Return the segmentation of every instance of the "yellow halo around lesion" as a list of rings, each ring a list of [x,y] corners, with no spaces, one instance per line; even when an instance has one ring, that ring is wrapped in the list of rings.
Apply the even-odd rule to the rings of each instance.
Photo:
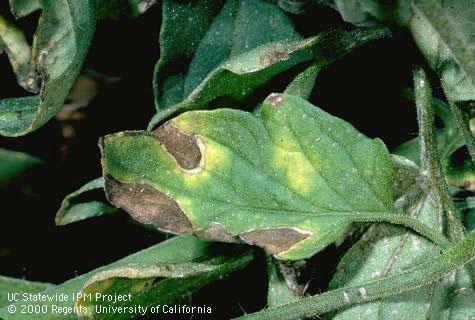
[[[284,172],[287,179],[287,183],[294,192],[301,194],[309,194],[314,186],[314,167],[301,152],[293,151],[289,151],[280,147],[276,147],[274,151],[273,160],[274,165],[280,170]]]

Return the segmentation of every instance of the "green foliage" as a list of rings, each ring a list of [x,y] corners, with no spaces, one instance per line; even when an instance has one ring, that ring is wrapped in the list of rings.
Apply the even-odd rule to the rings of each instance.
[[[10,304],[7,295],[14,292],[20,294],[27,293],[31,293],[33,294],[45,291],[45,290],[52,289],[54,285],[47,283],[34,282],[12,278],[0,276],[0,308],[5,307]]]
[[[113,213],[117,211],[117,209],[108,205],[103,202],[95,200],[83,202],[81,202],[79,198],[84,194],[94,190],[103,189],[104,185],[104,179],[101,177],[87,183],[79,189],[66,196],[63,201],[56,215],[56,225],[60,226],[107,214]]]
[[[30,168],[42,162],[37,158],[24,153],[7,150],[0,148],[0,187],[4,186],[12,179],[29,168]]]
[[[131,302],[152,305],[157,301],[155,294],[166,292],[162,301],[178,301],[186,297],[188,292],[195,290],[232,272],[242,269],[250,262],[252,255],[249,251],[238,251],[232,250],[219,256],[210,257],[210,252],[216,251],[212,243],[200,241],[191,236],[181,236],[169,240],[149,248],[109,265],[75,278],[61,285],[50,288],[42,292],[50,297],[59,294],[69,295],[68,301],[56,302],[52,301],[38,302],[32,302],[31,305],[54,305],[72,310],[75,305],[71,296],[84,290],[92,292],[121,292],[133,287],[132,291],[134,298],[142,300]],[[4,320],[27,320],[31,319],[40,320],[55,320],[76,319],[76,312],[59,313],[50,311],[44,314],[34,313],[30,314],[12,313],[5,307],[0,309],[0,318]],[[111,286],[101,287],[100,282],[108,278]],[[95,315],[87,313],[86,319],[105,319]],[[128,319],[132,318],[135,314],[125,313],[121,315]],[[124,319],[115,314],[113,319]],[[89,305],[82,306],[88,310]]]
[[[335,289],[349,285],[357,285],[392,274],[397,274],[406,269],[437,257],[440,253],[434,245],[416,235],[405,232],[398,227],[385,225],[373,225],[362,237],[346,254],[340,262],[329,288]],[[352,319],[365,319],[377,315],[381,319],[428,319],[445,311],[443,302],[448,296],[447,283],[435,283],[418,290],[346,309],[331,319],[337,320]],[[441,202],[432,190],[421,190],[421,185],[414,185],[410,191],[414,194],[410,201],[408,210],[409,214],[424,223],[441,230],[440,222],[443,221],[443,212]],[[427,180],[420,183],[426,184]]]
[[[80,71],[82,63],[86,55],[95,28],[96,18],[94,14],[94,5],[91,0],[83,1],[41,1],[42,16],[35,33],[32,50],[32,63],[37,73],[36,78],[30,78],[27,82],[39,81],[40,90],[38,96],[6,99],[0,101],[0,134],[8,136],[19,136],[30,132],[38,128],[55,115],[62,106]],[[25,7],[21,6],[17,12],[24,12]],[[15,6],[12,11],[16,11]]]
[[[283,272],[281,263],[277,260],[270,256],[267,256],[267,264],[268,284],[267,307],[273,307],[283,305],[291,302],[296,301],[303,296],[299,289],[295,284],[295,279],[286,279],[291,277]],[[293,269],[290,267],[284,271]]]
[[[328,65],[358,47],[371,41],[389,36],[388,29],[377,29],[367,31],[357,30],[348,32],[342,31],[331,31],[327,33],[323,33],[315,37],[303,40],[273,42],[243,53],[219,65],[209,73],[200,85],[195,88],[184,100],[175,100],[181,101],[158,113],[151,121],[149,128],[153,128],[158,123],[169,117],[182,112],[200,108],[205,109],[208,104],[219,98],[226,98],[234,103],[238,103],[250,95],[256,89],[263,86],[273,78],[299,64],[313,61],[321,67]]]
[[[447,1],[433,0],[401,0],[389,1],[367,0],[333,0],[344,20],[359,26],[367,26],[384,23],[395,23],[406,26],[411,32],[415,41],[433,69],[438,73],[448,99],[452,101],[466,101],[475,99],[475,70],[473,46],[474,45],[475,9],[471,0],[451,0]]]
[[[218,1],[199,1],[195,3],[187,3],[172,1],[163,1],[163,24],[161,34],[161,56],[156,68],[156,75],[155,84],[157,92],[157,109],[165,109],[186,99],[205,78],[212,71],[230,59],[265,44],[281,40],[296,40],[301,37],[295,31],[290,20],[277,6],[257,0],[245,1],[240,0]],[[178,73],[168,74],[167,69],[170,65],[178,62],[182,64],[189,58],[189,65]],[[227,68],[232,72],[233,68]]]

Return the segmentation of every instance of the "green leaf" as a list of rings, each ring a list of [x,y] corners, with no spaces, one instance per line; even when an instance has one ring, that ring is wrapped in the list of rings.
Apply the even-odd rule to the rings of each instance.
[[[452,101],[462,101],[475,100],[475,8],[472,1],[448,0],[420,0],[408,1],[404,0],[392,1],[366,0],[334,0],[335,7],[340,13],[345,21],[352,23],[358,26],[370,26],[388,22],[407,26],[411,32],[415,41],[431,66],[440,75],[448,99]]]
[[[295,320],[300,318],[313,317],[335,310],[345,308],[360,303],[366,303],[399,294],[406,293],[425,286],[431,283],[440,281],[440,279],[450,275],[457,269],[462,267],[467,263],[475,258],[475,232],[471,232],[468,236],[456,243],[440,256],[436,259],[427,261],[415,267],[407,269],[399,274],[388,276],[380,280],[366,282],[364,285],[359,285],[341,288],[301,299],[301,300],[240,317],[235,319],[244,320],[271,320],[275,319],[290,320]]]
[[[301,291],[292,289],[287,283],[285,277],[282,273],[279,267],[280,261],[276,261],[272,256],[267,256],[267,266],[268,284],[267,305],[269,308],[281,305],[292,302],[297,300],[303,296]]]
[[[475,8],[471,1],[450,0],[446,1],[432,0],[415,0],[412,5],[414,13],[409,24],[410,29],[417,44],[433,69],[440,75],[445,93],[450,101],[466,101],[475,99]]]
[[[195,51],[222,5],[223,1],[205,0],[183,2],[174,0],[164,0],[162,3],[162,25],[159,38],[160,42],[160,58],[155,68],[154,75],[154,83],[155,103],[158,109],[164,109],[182,100],[183,92],[183,84],[187,69]]]
[[[34,36],[32,52],[33,65],[39,77],[42,81],[40,92],[37,96],[6,99],[0,101],[0,134],[7,136],[20,136],[35,130],[52,118],[61,108],[80,71],[91,41],[96,22],[95,9],[95,2],[91,0],[42,0],[41,5],[42,13]]]
[[[40,0],[9,0],[10,8],[11,11],[13,15],[17,18],[25,17],[26,16],[37,10],[41,9],[41,5]]]
[[[104,179],[100,177],[89,182],[77,190],[71,193],[65,197],[56,215],[56,225],[61,226],[99,216],[116,212],[118,208],[111,207],[103,202],[94,200],[85,202],[77,201],[77,198],[90,191],[100,189],[102,190],[104,186]]]
[[[474,199],[471,197],[470,196],[467,200],[468,203],[469,201],[469,206],[470,210],[467,210],[464,215],[464,224],[469,231],[474,230],[475,228],[475,210],[472,209],[475,208],[475,199]]]
[[[475,316],[475,292],[469,275],[464,268],[462,270],[458,272],[456,285],[452,288],[451,293],[449,304],[450,308],[448,314],[449,315],[448,320],[460,320],[473,319]]]
[[[340,13],[345,21],[355,25],[365,27],[377,25],[384,22],[403,24],[408,21],[411,15],[410,1],[404,0],[389,1],[371,0],[334,0],[334,6]]]
[[[122,18],[133,17],[137,17],[142,14],[147,10],[154,4],[155,4],[155,0],[96,0],[96,15],[98,20],[102,20],[107,19],[117,20]]]
[[[315,37],[304,40],[277,42],[262,46],[235,57],[213,70],[199,86],[184,100],[156,114],[149,124],[149,128],[153,128],[156,124],[169,117],[185,111],[206,107],[209,103],[220,97],[225,97],[234,101],[238,101],[247,97],[256,89],[266,83],[277,75],[303,62],[315,60],[315,63],[322,67],[332,63],[354,49],[371,41],[390,36],[389,29],[374,29],[376,30],[332,31],[323,33]]]
[[[301,14],[305,12],[305,7],[308,1],[310,0],[274,0],[274,2],[277,2],[280,7],[284,10],[290,13],[295,14]]]
[[[49,289],[54,288],[54,285],[47,283],[34,282],[23,280],[7,277],[0,276],[0,308],[4,307],[10,304],[7,295],[10,293],[15,293],[21,295],[25,293],[31,293],[35,294]]]
[[[20,174],[26,170],[42,162],[37,158],[24,153],[12,151],[0,148],[0,187],[6,185],[11,179]]]
[[[26,38],[22,31],[0,14],[0,51],[5,51],[8,56],[12,68],[16,75],[18,84],[27,90],[34,93],[38,92],[38,81],[35,69],[31,62],[31,49],[27,42]]]
[[[291,21],[277,6],[258,0],[228,0],[213,22],[198,46],[192,60],[184,82],[184,98],[188,97],[212,71],[227,61],[262,45],[283,40],[291,41],[300,39],[299,34],[294,29]]]
[[[177,233],[194,233],[206,239],[225,241],[243,241],[260,246],[280,259],[301,259],[312,255],[344,235],[353,219],[370,219],[382,212],[387,213],[377,217],[404,217],[393,213],[393,167],[386,148],[380,140],[368,139],[346,122],[330,115],[300,98],[292,96],[273,94],[266,99],[258,115],[226,108],[208,112],[186,112],[152,132],[125,132],[107,136],[101,141],[103,170],[106,180],[106,193],[112,204],[127,211],[140,222],[154,225],[161,230]]]
[[[404,270],[439,256],[439,250],[429,241],[395,226],[383,224],[372,225],[363,236],[345,255],[340,262],[330,285],[330,290],[346,286],[356,286],[371,280],[376,280],[388,275],[400,273]],[[352,319],[366,319],[374,317],[381,319],[408,319],[413,320],[437,318],[442,312],[447,295],[446,283],[436,283],[405,294],[395,296],[364,304],[356,305],[340,312],[331,319],[337,320]],[[420,181],[418,185],[414,185],[411,189],[401,200],[405,199],[410,205],[407,211],[410,215],[424,223],[442,231],[440,223],[443,215],[442,205],[438,197],[432,190],[422,190]],[[428,185],[424,180],[423,184]]]
[[[321,67],[329,64],[356,48],[370,41],[390,36],[389,31],[385,29],[346,32],[338,31],[324,33],[314,38],[291,41],[300,37],[293,30],[292,25],[279,8],[271,4],[256,0],[251,1],[228,1],[216,18],[212,21],[218,1],[213,8],[204,0],[192,6],[188,3],[178,5],[174,2],[164,1],[164,22],[161,32],[161,57],[156,67],[154,84],[157,107],[159,111],[150,124],[150,128],[164,119],[188,110],[208,108],[209,104],[219,98],[236,102],[241,102],[257,89],[279,74],[302,62],[313,60]],[[190,11],[197,12],[195,19],[189,19]],[[233,18],[235,23],[231,23],[229,17]],[[187,63],[192,55],[192,63]],[[232,30],[237,33],[233,37]]]
[[[68,297],[68,301],[38,302],[20,302],[15,304],[18,311],[21,305],[46,305],[49,309],[49,313],[22,314],[18,312],[11,314],[7,308],[0,308],[0,319],[7,320],[76,320],[73,296],[85,288],[102,292],[106,290],[121,292],[121,290],[131,290],[133,300],[147,305],[160,301],[180,301],[184,295],[224,276],[228,273],[244,268],[250,261],[252,257],[248,252],[232,256],[237,253],[228,247],[229,254],[214,256],[212,252],[218,252],[216,245],[208,242],[201,241],[191,236],[179,236],[171,239],[132,255],[114,263],[73,279],[56,287],[43,292],[46,295],[51,297],[63,294]],[[98,279],[104,279],[108,275],[115,275],[109,280],[110,287],[104,286],[96,286]],[[131,313],[123,314],[116,313],[111,319],[127,319],[132,317]],[[52,312],[53,304],[62,309],[63,311]],[[163,270],[158,273],[159,267],[173,271],[166,274]],[[191,276],[197,268],[210,273],[195,272],[197,275]],[[191,277],[178,278],[180,269],[183,275]],[[92,317],[92,319],[106,319],[112,315],[105,315],[105,318]],[[170,276],[164,279],[156,278],[161,275]]]
[[[291,22],[277,6],[258,0],[245,1],[241,0],[229,0],[222,6],[223,1],[198,1],[194,3],[185,3],[177,1],[163,1],[163,24],[160,37],[161,49],[161,56],[157,66],[155,83],[157,91],[157,107],[162,110],[187,98],[212,71],[231,58],[251,50],[263,44],[281,40],[295,40],[301,38],[295,31]],[[182,64],[192,56],[190,63],[184,66],[185,70],[179,70],[178,74],[167,74],[165,66],[178,61]]]
[[[252,259],[252,254],[248,252],[243,254],[237,250],[230,250],[226,255],[200,260],[196,262],[187,262],[179,264],[162,263],[142,264],[135,264],[99,273],[87,282],[81,292],[86,295],[90,293],[94,296],[100,295],[127,295],[131,294],[132,298],[128,301],[112,303],[106,303],[93,299],[81,300],[75,304],[83,310],[79,314],[88,319],[104,319],[118,320],[136,318],[130,314],[103,314],[95,312],[99,306],[104,308],[113,307],[133,307],[138,305],[144,308],[149,308],[159,305],[167,305],[182,299],[191,292],[232,272],[244,268]]]
[[[460,159],[456,159],[458,160],[452,158],[446,161],[446,176],[447,182],[452,186],[463,188],[469,191],[475,191],[475,166],[468,155],[460,165]]]
[[[443,177],[437,150],[431,92],[427,77],[422,69],[417,68],[414,73],[414,83],[416,90],[416,101],[421,143],[421,176],[395,204],[405,209],[408,214],[442,233],[447,232],[451,238],[460,239],[464,238],[463,227],[449,220],[458,219],[458,214],[453,206]],[[440,255],[439,250],[426,240],[392,226],[382,225],[373,225],[357,244],[352,247],[343,258],[329,288],[361,285],[362,289],[365,283],[377,280],[392,274],[401,274],[417,265],[437,260]],[[451,276],[411,292],[352,307],[338,313],[333,319],[337,320],[350,319],[365,319],[372,316],[382,319],[436,319],[445,313],[445,308],[451,304],[446,302],[453,294],[454,277]],[[361,290],[362,297],[367,295],[366,289]],[[344,298],[349,299],[347,294]]]
[[[285,94],[294,95],[298,96],[305,99],[309,98],[315,85],[316,79],[322,67],[317,64],[313,64],[307,68],[302,72],[289,84],[284,92]]]

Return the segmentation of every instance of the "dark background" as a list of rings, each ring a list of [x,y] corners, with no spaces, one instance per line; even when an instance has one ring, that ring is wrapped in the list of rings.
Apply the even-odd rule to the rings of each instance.
[[[60,123],[54,119],[36,132],[21,138],[0,138],[0,147],[27,152],[44,160],[45,164],[30,171],[16,180],[4,190],[0,190],[0,274],[32,280],[59,283],[163,240],[164,236],[130,222],[125,213],[103,217],[59,228],[54,226],[54,216],[63,197],[83,184],[101,174],[97,144],[98,138],[106,134],[128,129],[143,129],[154,112],[152,77],[154,65],[159,56],[158,37],[161,17],[160,6],[156,5],[140,18],[99,23],[85,66],[107,75],[121,78],[120,82],[104,85],[99,94],[83,112],[86,118],[72,123],[76,133],[75,139],[63,137]],[[378,42],[359,49],[326,69],[319,76],[311,101],[331,113],[347,120],[368,136],[382,138],[391,150],[417,133],[415,110],[411,102],[402,97],[403,90],[411,86],[411,74],[414,62],[423,62],[406,32],[396,30],[395,38]],[[259,259],[245,270],[209,286],[195,295],[194,301],[197,305],[205,303],[212,306],[214,317],[224,318],[258,310],[265,306],[266,283],[263,259]],[[335,26],[349,28],[334,11],[316,6],[300,17],[292,16],[302,34],[308,36]],[[315,293],[325,290],[340,251],[332,246],[310,260],[311,272],[305,276],[310,282],[309,292]],[[0,98],[27,95],[17,84],[6,55],[0,55]],[[34,14],[17,22],[31,38],[39,15]],[[0,5],[0,11],[8,15],[8,5],[4,0]]]

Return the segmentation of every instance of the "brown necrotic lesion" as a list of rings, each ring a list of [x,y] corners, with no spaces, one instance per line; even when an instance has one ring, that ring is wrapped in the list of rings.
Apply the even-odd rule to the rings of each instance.
[[[259,229],[250,231],[240,234],[240,238],[244,240],[246,243],[264,248],[268,253],[277,255],[286,251],[299,242],[304,240],[312,234],[303,232],[295,228],[288,228],[284,227],[282,228]]]
[[[193,227],[189,219],[177,202],[165,194],[147,184],[129,183],[122,183],[109,176],[105,177],[106,195],[109,201],[115,206],[123,209],[130,214],[138,221],[144,224],[149,224],[153,225],[160,230],[177,234],[190,233],[193,231]]]
[[[190,135],[183,132],[170,122],[167,122],[152,132],[154,135],[165,149],[175,160],[180,168],[187,171],[193,171],[201,168],[201,164],[203,155],[200,146],[200,139],[194,135]]]

